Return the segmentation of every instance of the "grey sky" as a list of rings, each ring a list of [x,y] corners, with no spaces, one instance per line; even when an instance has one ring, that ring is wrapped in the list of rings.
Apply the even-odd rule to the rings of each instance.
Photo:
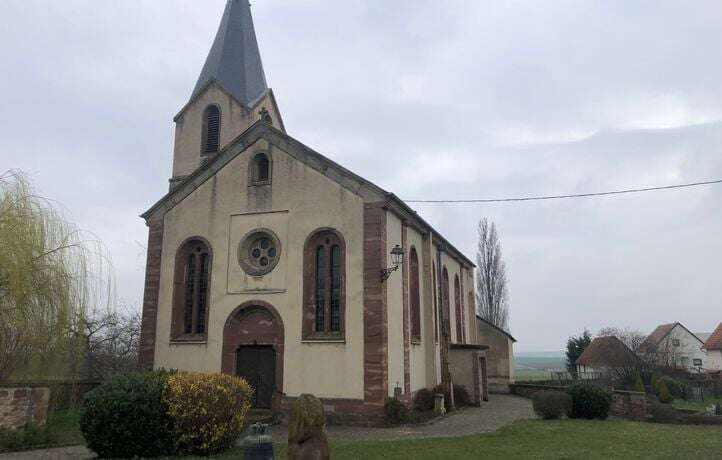
[[[722,178],[722,4],[718,1],[463,1],[397,0],[391,1],[255,0],[253,13],[267,77],[276,94],[289,134],[354,171],[406,199],[476,198],[584,192]],[[139,305],[142,298],[146,229],[138,215],[164,194],[170,173],[173,135],[172,119],[190,95],[218,25],[225,0],[4,0],[0,24],[0,169],[21,168],[29,173],[42,193],[63,203],[80,226],[100,236],[112,253],[120,298]],[[521,351],[560,349],[567,336],[587,327],[595,331],[604,326],[635,327],[647,332],[660,322],[681,321],[694,331],[712,331],[722,318],[722,185],[697,189],[611,198],[505,205],[419,205],[417,210],[469,256],[474,257],[476,221],[485,215],[496,222],[501,233],[511,285],[511,326]]]

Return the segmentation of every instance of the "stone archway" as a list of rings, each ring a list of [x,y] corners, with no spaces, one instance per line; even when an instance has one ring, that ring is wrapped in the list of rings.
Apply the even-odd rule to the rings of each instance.
[[[258,408],[269,408],[279,411],[283,395],[284,329],[281,317],[272,305],[261,301],[249,301],[236,308],[227,319],[223,335],[222,372],[233,375],[240,375],[255,382],[248,382],[259,387],[254,400]]]

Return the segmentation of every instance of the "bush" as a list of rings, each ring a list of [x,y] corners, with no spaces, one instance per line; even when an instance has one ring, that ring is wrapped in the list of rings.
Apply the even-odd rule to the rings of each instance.
[[[658,423],[678,423],[680,419],[680,415],[672,406],[661,404],[650,404],[648,407],[648,412],[651,417],[651,421]]]
[[[653,374],[651,378],[650,384],[652,391],[654,394],[658,394],[658,378],[656,374]]]
[[[160,372],[142,374],[134,374],[116,379],[99,387],[87,394],[81,413],[80,425],[88,447],[103,458],[155,457],[174,453],[174,443],[172,435],[172,421],[168,413],[168,407],[164,397],[167,374]]]
[[[646,393],[646,391],[640,374],[638,372],[636,375],[634,386],[634,391],[636,391],[642,393]]]
[[[470,403],[470,398],[469,394],[467,390],[463,385],[453,385],[454,391],[454,404],[457,409],[468,406]],[[444,394],[444,402],[445,408],[448,412],[450,410],[450,406],[451,398],[449,392],[445,391],[444,386],[440,384],[436,386],[433,390],[433,394]]]
[[[671,403],[674,399],[667,385],[665,380],[660,380],[658,384],[658,390],[657,395],[661,403],[667,404]]]
[[[229,448],[240,436],[244,426],[245,416],[251,405],[250,400],[253,390],[246,381],[240,378],[223,374],[184,373],[170,374],[167,381],[168,390],[164,395],[173,424],[176,453],[184,455],[213,455]]]
[[[559,391],[540,390],[532,395],[533,408],[536,414],[540,417],[547,420],[558,419],[565,415],[570,415],[572,408],[572,399],[570,395]]]
[[[611,395],[604,389],[588,384],[580,383],[572,386],[567,390],[572,399],[572,410],[569,418],[602,419],[607,419],[611,403]]]
[[[674,398],[682,399],[686,399],[687,395],[687,385],[683,382],[674,379],[670,377],[663,377],[658,381],[665,383],[669,391]]]
[[[406,407],[402,402],[395,398],[387,398],[384,406],[385,418],[386,422],[393,425],[405,423],[408,419],[408,411]]]
[[[413,401],[413,406],[415,411],[420,412],[425,412],[433,410],[435,405],[434,396],[435,393],[433,391],[426,389],[421,389],[415,394]]]
[[[41,446],[49,443],[49,437],[47,431],[39,427],[33,423],[29,423],[24,427],[16,430],[0,429],[0,452],[6,450],[11,451],[23,449],[36,446]]]
[[[467,390],[464,386],[460,385],[453,385],[454,391],[454,397],[455,407],[460,408],[465,407],[470,405],[470,398],[469,394]]]

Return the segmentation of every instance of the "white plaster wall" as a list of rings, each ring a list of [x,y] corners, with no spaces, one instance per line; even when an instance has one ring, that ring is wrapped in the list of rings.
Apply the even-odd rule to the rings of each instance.
[[[272,304],[281,315],[285,331],[284,392],[290,397],[312,390],[318,397],[362,399],[363,394],[363,202],[361,198],[264,141],[259,141],[233,160],[213,178],[202,185],[166,215],[162,256],[155,366],[206,372],[220,372],[224,324],[232,311],[245,302],[259,300]],[[333,227],[342,234],[346,243],[346,343],[301,343],[301,321],[303,246],[307,236],[320,227]],[[194,236],[206,238],[212,246],[213,255],[207,344],[170,344],[171,303],[175,252],[185,239]],[[272,228],[281,240],[283,264],[262,280],[244,281],[238,273],[237,249],[240,235],[255,225]],[[261,150],[269,152],[273,160],[272,187],[262,189],[248,187],[248,163],[253,154]]]
[[[708,350],[707,353],[707,363],[706,368],[713,370],[722,370],[722,350]]]
[[[269,111],[276,127],[280,127],[280,118],[275,109],[276,105],[269,92],[254,108],[245,108],[219,86],[213,83],[186,108],[176,121],[175,143],[173,167],[173,177],[181,177],[191,174],[200,164],[201,158],[203,114],[208,106],[214,104],[218,105],[221,111],[220,149],[222,149],[260,118],[259,111],[264,107]]]
[[[387,313],[388,335],[388,386],[389,396],[393,396],[397,383],[403,389],[405,385],[404,374],[403,293],[403,282],[401,268],[391,275],[387,282]],[[391,212],[387,212],[387,255],[397,244],[402,245],[402,224],[400,219]],[[391,265],[390,255],[387,262]]]
[[[708,368],[708,356],[702,348],[703,344],[693,335],[681,326],[676,325],[670,333],[662,342],[660,346],[660,350],[668,350],[672,352],[678,366],[682,366],[683,361],[682,358],[686,358],[687,362],[687,369],[693,369],[697,368],[693,364],[695,359],[702,359],[702,368]],[[673,340],[679,340],[680,347],[675,347]]]

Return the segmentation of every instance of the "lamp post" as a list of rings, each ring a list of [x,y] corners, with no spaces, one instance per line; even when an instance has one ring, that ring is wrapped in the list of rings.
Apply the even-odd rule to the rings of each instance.
[[[402,264],[404,259],[404,250],[401,246],[397,244],[390,252],[393,265],[392,267],[386,268],[381,270],[381,282],[386,281],[391,275],[395,271],[397,271]]]

